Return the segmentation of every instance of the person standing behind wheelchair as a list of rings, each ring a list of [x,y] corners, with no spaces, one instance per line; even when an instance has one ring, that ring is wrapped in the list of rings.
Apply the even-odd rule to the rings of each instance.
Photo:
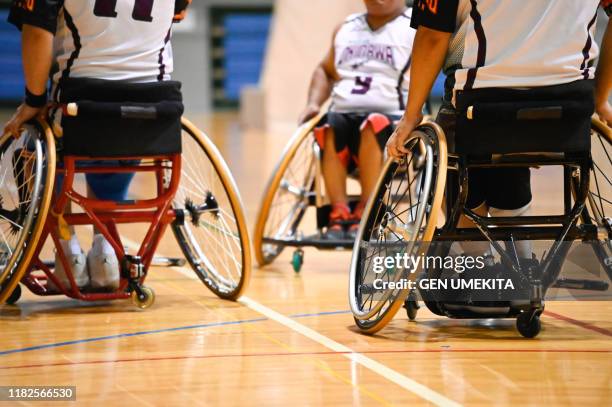
[[[417,31],[414,43],[408,103],[405,114],[386,145],[389,157],[398,158],[409,152],[404,148],[404,142],[422,119],[421,109],[441,68],[447,76],[443,104],[436,120],[445,131],[452,152],[459,108],[458,103],[468,98],[475,100],[488,88],[531,89],[524,96],[554,88],[566,94],[574,92],[593,96],[596,111],[604,122],[612,126],[612,110],[608,100],[612,86],[612,30],[608,22],[596,72],[593,64],[599,50],[594,38],[598,6],[603,7],[609,17],[612,13],[612,0],[445,0],[417,0],[413,9],[412,24]],[[495,168],[491,169],[470,169],[466,207],[483,216],[519,216],[528,214],[532,199],[529,168]],[[462,243],[463,250],[468,254],[481,254],[487,252],[489,243]],[[526,241],[516,247],[518,256],[524,259],[532,259],[531,247]],[[463,218],[458,227],[474,227],[469,220]],[[491,143],[495,142],[495,134],[491,134]],[[586,100],[585,105],[592,104],[592,100]]]
[[[326,238],[337,240],[355,237],[365,204],[375,185],[383,162],[382,150],[393,129],[393,123],[400,118],[403,112],[407,95],[407,73],[410,67],[411,47],[415,32],[410,26],[410,15],[404,0],[363,0],[368,13],[351,15],[334,32],[332,46],[323,60],[314,71],[310,86],[307,106],[298,120],[301,124],[316,116],[324,103],[331,95],[331,107],[315,131],[316,139],[323,151],[322,169],[326,190],[332,206]],[[346,188],[347,173],[355,164],[358,168],[361,187],[361,199],[351,213]]]
[[[170,40],[173,22],[183,20],[190,0],[165,1],[161,0],[13,0],[8,20],[22,31],[22,55],[26,85],[24,101],[4,128],[4,133],[19,137],[23,124],[29,120],[47,113],[48,95],[47,85],[54,60],[60,68],[52,77],[52,103],[60,103],[63,88],[67,88],[70,79],[79,78],[137,83],[168,81],[173,69],[173,63]],[[114,250],[101,234],[95,232],[91,249],[85,257],[73,229],[69,239],[61,239],[60,243],[67,256],[78,287],[115,290],[119,283],[119,264]],[[119,201],[125,200],[133,174],[87,174],[88,195],[102,200]],[[70,285],[61,261],[56,258],[55,276],[66,286]],[[61,110],[51,107],[50,118],[60,131]]]

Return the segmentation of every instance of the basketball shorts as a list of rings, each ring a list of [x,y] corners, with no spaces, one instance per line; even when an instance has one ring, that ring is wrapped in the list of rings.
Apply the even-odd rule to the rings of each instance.
[[[468,172],[468,194],[466,205],[467,209],[474,209],[486,203],[490,207],[506,210],[513,210],[525,207],[532,199],[531,182],[530,178],[531,173],[529,168],[470,168]],[[435,121],[445,130],[450,152],[454,150],[454,146],[457,112],[451,104],[443,104]]]
[[[135,173],[110,173],[108,174],[85,174],[87,184],[93,192],[97,199],[118,202],[127,200],[128,196],[128,190]],[[95,161],[86,161],[77,163],[77,167],[81,168],[105,166],[111,166],[116,167],[138,165],[139,160],[99,160]],[[58,176],[56,191],[58,194],[61,189],[63,181],[63,176]]]
[[[344,113],[328,112],[321,120],[318,124],[315,130],[315,136],[320,147],[323,151],[325,132],[329,128],[333,129],[336,152],[347,167],[358,165],[358,158],[361,139],[361,133],[367,125],[371,125],[376,137],[379,146],[382,152],[394,129],[394,123],[402,117],[393,115],[387,115],[379,113]]]

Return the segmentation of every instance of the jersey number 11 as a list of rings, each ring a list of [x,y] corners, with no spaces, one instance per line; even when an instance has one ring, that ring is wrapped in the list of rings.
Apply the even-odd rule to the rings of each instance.
[[[154,19],[151,17],[154,0],[134,0],[135,3],[132,15],[133,19],[139,21],[151,22]],[[94,14],[100,17],[109,17],[113,18],[117,17],[116,6],[118,0],[95,0]]]

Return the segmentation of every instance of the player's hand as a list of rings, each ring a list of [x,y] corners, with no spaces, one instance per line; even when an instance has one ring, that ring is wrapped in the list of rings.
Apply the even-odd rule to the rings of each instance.
[[[320,106],[313,104],[309,104],[305,109],[300,116],[298,121],[300,125],[305,123],[318,115],[320,111]]]
[[[32,119],[43,112],[45,108],[34,108],[22,103],[17,109],[10,120],[8,121],[3,130],[3,135],[9,134],[18,139],[21,135],[22,129],[23,124]]]
[[[612,128],[612,107],[608,101],[604,101],[606,102],[601,103],[596,106],[596,112],[599,117],[601,121],[607,124],[607,126]]]
[[[412,132],[422,121],[422,114],[414,118],[408,118],[405,116],[401,119],[387,143],[386,146],[387,153],[390,158],[398,159],[409,153],[409,150],[404,147],[406,141]]]
[[[185,17],[187,13],[187,7],[191,4],[192,0],[175,0],[175,15],[173,20],[174,22],[178,22],[182,21]]]

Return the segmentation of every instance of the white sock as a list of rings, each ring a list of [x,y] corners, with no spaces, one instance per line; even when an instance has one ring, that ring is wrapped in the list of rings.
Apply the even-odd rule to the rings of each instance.
[[[82,252],[79,241],[78,240],[75,234],[73,234],[70,239],[71,240],[66,240],[60,239],[60,244],[65,254],[70,255],[74,255],[79,254]]]

